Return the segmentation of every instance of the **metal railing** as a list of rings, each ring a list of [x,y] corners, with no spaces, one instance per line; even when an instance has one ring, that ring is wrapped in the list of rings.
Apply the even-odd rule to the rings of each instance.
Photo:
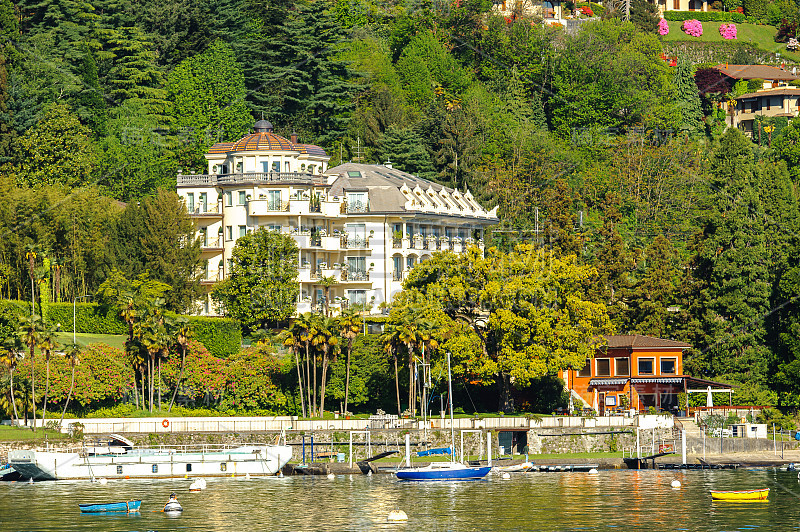
[[[399,271],[395,270],[392,274],[392,280],[395,281],[402,281],[403,279],[403,271]]]
[[[309,174],[302,172],[248,172],[244,173],[218,174],[201,174],[177,175],[177,186],[204,186],[249,184],[272,183],[294,183],[316,185],[320,186],[326,184],[326,179],[322,176]]]
[[[341,280],[346,281],[369,281],[369,271],[364,271],[358,270],[350,271],[343,268],[341,275]]]
[[[217,214],[221,214],[220,210],[218,205],[215,204],[211,205],[196,205],[192,210],[188,210],[188,214],[193,215]]]
[[[220,248],[224,246],[222,246],[221,237],[211,238],[201,238],[201,248]]]
[[[367,248],[369,243],[368,237],[364,237],[352,235],[345,234],[340,237],[340,243],[342,248],[347,249],[360,249]]]

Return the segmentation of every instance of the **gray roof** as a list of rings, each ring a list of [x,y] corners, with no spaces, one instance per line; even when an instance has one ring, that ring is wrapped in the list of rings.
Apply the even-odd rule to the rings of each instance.
[[[413,175],[398,169],[380,165],[352,163],[346,163],[327,169],[327,175],[339,175],[332,183],[329,194],[335,196],[341,196],[350,191],[369,191],[370,212],[399,213],[410,212],[405,209],[406,197],[399,191],[404,184],[413,190],[417,185],[424,190],[431,188],[437,193],[444,189],[449,193],[455,192],[455,190]],[[358,177],[350,176],[351,172],[358,172]]]

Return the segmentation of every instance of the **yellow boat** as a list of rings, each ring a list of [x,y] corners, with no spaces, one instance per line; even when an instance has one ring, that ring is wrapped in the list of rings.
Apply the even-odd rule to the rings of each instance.
[[[751,490],[732,491],[710,490],[711,495],[713,500],[745,501],[762,500],[766,500],[770,491],[766,487],[765,489]]]

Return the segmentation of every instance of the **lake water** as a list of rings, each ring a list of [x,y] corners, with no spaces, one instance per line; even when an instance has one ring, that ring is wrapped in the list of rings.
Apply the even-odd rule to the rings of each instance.
[[[0,531],[131,531],[370,530],[375,529],[413,531],[530,530],[556,531],[663,530],[715,531],[800,529],[800,482],[797,473],[769,469],[761,470],[688,471],[601,471],[596,476],[584,473],[537,473],[515,474],[507,481],[492,472],[485,481],[411,483],[398,481],[391,475],[341,475],[332,480],[322,477],[295,477],[246,480],[232,479],[208,479],[208,488],[200,493],[188,493],[190,480],[135,481],[131,480],[110,481],[106,486],[84,482],[0,483]],[[80,515],[78,503],[122,501],[128,499],[143,499],[141,513],[125,515]],[[750,489],[770,487],[770,499],[765,502],[711,502],[708,489]],[[186,510],[176,519],[159,512],[173,489]],[[385,517],[396,507],[405,511],[410,519],[404,524],[388,524]],[[669,486],[673,479],[681,480],[683,487],[676,490]]]

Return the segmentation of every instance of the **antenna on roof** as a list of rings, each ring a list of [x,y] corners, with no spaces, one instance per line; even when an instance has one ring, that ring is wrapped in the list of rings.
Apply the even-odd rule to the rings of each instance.
[[[355,153],[352,160],[355,162],[362,163],[364,159],[363,155],[363,151],[361,146],[360,143],[360,136],[358,136],[357,139],[357,145]]]

